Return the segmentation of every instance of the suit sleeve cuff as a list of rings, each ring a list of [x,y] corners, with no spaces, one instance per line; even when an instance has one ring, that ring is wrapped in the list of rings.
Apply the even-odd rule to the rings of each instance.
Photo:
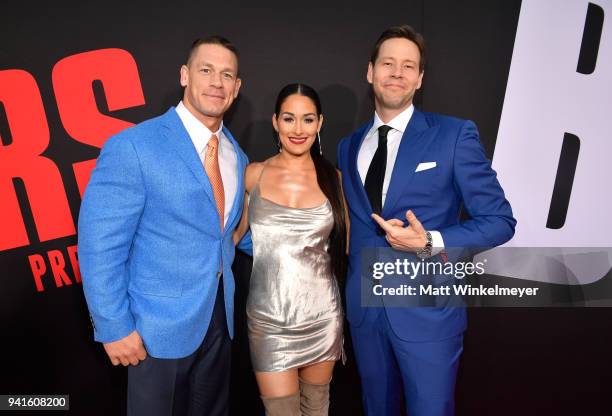
[[[444,250],[445,246],[444,247],[444,242],[441,233],[438,231],[429,231],[431,235],[432,239],[432,256],[434,256],[438,254]]]
[[[128,313],[121,319],[111,320],[100,317],[93,316],[91,318],[94,331],[94,339],[99,342],[106,343],[117,341],[127,336],[135,330],[135,323],[133,317]]]

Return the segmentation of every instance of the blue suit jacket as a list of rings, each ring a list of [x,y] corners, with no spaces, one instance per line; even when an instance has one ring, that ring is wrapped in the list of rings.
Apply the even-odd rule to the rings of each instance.
[[[473,122],[415,110],[402,138],[382,213],[384,219],[397,218],[405,222],[405,212],[410,208],[427,230],[439,230],[447,248],[472,247],[493,247],[508,241],[513,235],[516,222],[507,201],[481,145],[476,127]],[[361,250],[366,247],[389,247],[384,237],[377,234],[377,225],[371,218],[372,209],[357,169],[357,155],[363,139],[373,124],[372,120],[341,141],[338,148],[338,163],[343,175],[343,186],[348,205],[351,224],[349,267],[346,292],[347,300],[347,316],[352,325],[360,326],[367,309],[361,306],[360,269]],[[399,337],[409,341],[433,341],[450,337],[462,332],[466,325],[466,309],[455,307],[427,308],[405,307],[388,307],[386,311],[391,326]],[[415,173],[418,164],[425,162],[436,162],[437,167]],[[459,215],[462,205],[472,218],[460,223]]]
[[[227,129],[223,132],[232,142],[237,155],[237,171],[238,185],[235,200],[226,225],[222,232],[211,186],[195,148],[175,109],[171,109],[163,115],[141,123],[110,138],[103,147],[83,198],[79,219],[78,246],[84,291],[94,326],[95,340],[102,342],[116,341],[137,329],[149,354],[158,358],[179,358],[189,355],[199,346],[207,331],[212,314],[218,283],[217,273],[222,264],[227,324],[233,337],[233,313],[234,281],[231,267],[235,254],[232,233],[240,218],[244,195],[243,177],[247,159]]]

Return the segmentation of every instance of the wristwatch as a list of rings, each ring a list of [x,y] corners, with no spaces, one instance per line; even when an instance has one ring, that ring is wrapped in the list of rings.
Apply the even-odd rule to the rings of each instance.
[[[416,251],[416,255],[421,259],[426,259],[432,256],[433,240],[431,233],[427,230],[425,234],[426,236],[426,243],[424,247]]]

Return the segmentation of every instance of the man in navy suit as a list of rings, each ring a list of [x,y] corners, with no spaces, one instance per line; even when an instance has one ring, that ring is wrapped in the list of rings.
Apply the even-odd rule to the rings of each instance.
[[[516,222],[508,203],[480,143],[476,127],[473,122],[418,111],[412,104],[415,92],[420,88],[424,72],[425,54],[424,39],[412,27],[405,25],[386,29],[375,44],[367,72],[367,80],[372,85],[375,101],[375,118],[339,143],[338,161],[350,215],[350,232],[349,274],[347,281],[347,313],[363,391],[363,401],[367,416],[399,415],[402,393],[410,416],[454,415],[454,387],[466,323],[466,309],[455,307],[388,307],[365,307],[361,304],[360,271],[362,249],[370,247],[388,247],[414,253],[420,258],[445,257],[444,248],[493,247],[508,241],[513,235]],[[471,219],[460,221],[460,209],[464,207]]]
[[[241,216],[244,191],[243,176],[247,158],[223,123],[223,116],[237,96],[241,85],[236,47],[218,35],[195,41],[190,50],[187,63],[180,68],[180,81],[185,90],[182,101],[163,115],[141,123],[110,138],[103,147],[82,202],[79,220],[79,253],[84,289],[97,341],[101,342],[113,365],[128,365],[128,415],[226,415],[228,411],[230,359],[230,339],[233,335],[234,281],[231,268],[235,252],[232,234]],[[249,240],[243,248],[249,251]]]

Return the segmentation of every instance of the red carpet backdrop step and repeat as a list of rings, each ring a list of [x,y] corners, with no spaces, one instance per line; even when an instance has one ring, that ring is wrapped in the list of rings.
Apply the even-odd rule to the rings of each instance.
[[[194,38],[216,33],[229,37],[240,49],[241,94],[225,121],[251,160],[260,161],[276,152],[270,120],[277,91],[285,84],[300,81],[314,86],[321,94],[325,116],[322,143],[325,155],[334,161],[337,142],[373,115],[372,98],[365,76],[370,50],[382,29],[395,24],[409,23],[425,35],[429,52],[423,87],[415,99],[418,108],[474,120],[519,222],[511,248],[573,247],[563,278],[541,272],[552,266],[542,255],[510,262],[489,251],[492,279],[536,282],[545,291],[568,286],[596,302],[569,302],[556,307],[505,307],[471,308],[457,387],[457,415],[612,415],[611,383],[612,369],[612,308],[576,306],[606,305],[612,291],[609,248],[612,244],[611,200],[608,183],[612,140],[607,124],[612,112],[612,1],[559,0],[466,0],[437,0],[305,2],[163,2],[138,0],[77,2],[6,2],[0,6],[0,317],[1,321],[0,394],[69,394],[71,415],[123,415],[125,411],[126,370],[112,367],[99,344],[94,343],[79,274],[76,228],[81,198],[100,149],[111,134],[163,112],[180,101],[179,69]],[[231,414],[236,415],[263,415],[249,360],[244,308],[250,273],[250,258],[239,253],[236,262],[236,338],[234,342]],[[337,368],[332,387],[331,415],[361,415],[360,383],[348,338],[348,363]],[[590,247],[599,247],[597,268]]]

